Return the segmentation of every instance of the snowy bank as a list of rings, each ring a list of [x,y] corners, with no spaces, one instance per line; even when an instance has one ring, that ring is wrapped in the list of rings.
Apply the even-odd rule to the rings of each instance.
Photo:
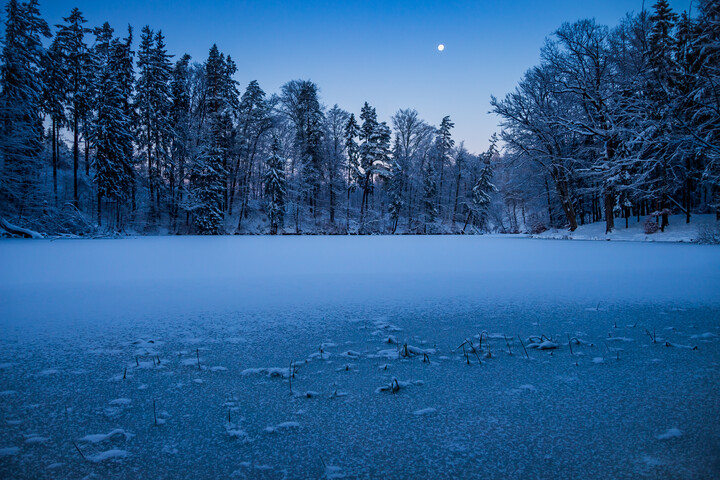
[[[704,214],[700,215],[692,215],[690,223],[686,223],[686,215],[670,215],[669,224],[662,233],[659,229],[655,233],[649,234],[645,232],[645,221],[649,218],[654,221],[656,217],[641,217],[639,223],[636,217],[630,218],[626,229],[625,224],[625,219],[619,218],[615,220],[615,229],[609,234],[605,234],[606,226],[604,221],[579,226],[573,233],[567,230],[552,229],[536,235],[530,235],[534,238],[549,239],[600,240],[628,241],[639,242],[645,241],[650,242],[678,242],[691,243],[697,241],[704,229],[709,228],[720,228],[714,214]]]

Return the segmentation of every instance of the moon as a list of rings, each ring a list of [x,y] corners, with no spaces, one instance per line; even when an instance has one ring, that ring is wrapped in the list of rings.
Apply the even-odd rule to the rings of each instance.
[[[445,48],[444,44],[439,44],[437,48],[438,50],[438,51],[442,52]]]

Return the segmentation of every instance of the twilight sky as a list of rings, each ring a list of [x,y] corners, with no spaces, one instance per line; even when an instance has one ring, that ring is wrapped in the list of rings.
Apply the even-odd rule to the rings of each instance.
[[[136,40],[142,25],[164,30],[169,52],[177,56],[187,52],[198,62],[204,61],[211,45],[216,42],[221,51],[232,56],[238,66],[237,78],[242,92],[250,80],[257,79],[267,94],[278,92],[281,85],[292,79],[310,79],[319,84],[322,102],[329,107],[336,103],[357,115],[364,101],[376,107],[380,119],[389,121],[391,115],[400,108],[415,108],[426,121],[437,126],[444,115],[450,115],[455,124],[454,139],[464,141],[471,152],[478,153],[486,149],[489,136],[498,129],[496,116],[488,114],[490,94],[501,97],[512,90],[525,71],[537,63],[543,40],[564,22],[593,17],[600,23],[613,26],[629,11],[640,11],[643,0],[611,0],[595,1],[573,0],[440,1],[406,0],[327,1],[133,0],[40,0],[41,13],[51,25],[57,24],[77,5],[93,27],[107,21],[123,36],[128,23],[136,28]],[[688,9],[692,0],[669,0],[676,13]],[[436,49],[441,42],[447,47],[442,53]],[[648,9],[655,0],[645,1]]]

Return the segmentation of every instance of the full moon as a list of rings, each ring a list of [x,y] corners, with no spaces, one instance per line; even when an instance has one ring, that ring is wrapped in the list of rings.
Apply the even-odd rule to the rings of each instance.
[[[443,51],[445,48],[444,44],[439,44],[437,48],[439,52],[440,51]]]

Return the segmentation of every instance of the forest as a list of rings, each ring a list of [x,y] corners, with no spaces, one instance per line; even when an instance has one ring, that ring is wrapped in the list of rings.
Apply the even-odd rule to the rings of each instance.
[[[627,225],[629,218],[656,215],[664,228],[671,213],[707,213],[720,211],[720,1],[702,0],[695,12],[673,13],[666,0],[658,0],[650,10],[628,15],[612,28],[587,19],[561,25],[541,47],[540,63],[527,71],[511,94],[490,101],[500,125],[486,152],[469,152],[452,133],[454,124],[449,114],[433,126],[412,108],[398,110],[390,119],[382,120],[367,101],[356,113],[323,103],[318,86],[310,79],[288,80],[277,93],[267,94],[256,80],[243,87],[234,78],[237,68],[233,58],[212,45],[205,60],[169,53],[162,30],[149,27],[117,31],[107,22],[93,26],[76,7],[54,29],[43,19],[38,0],[9,0],[5,7],[5,31],[0,58],[0,212],[3,232],[34,231],[49,235],[202,234],[448,234],[540,232],[549,228],[575,230],[579,224],[605,220],[607,232]]]

